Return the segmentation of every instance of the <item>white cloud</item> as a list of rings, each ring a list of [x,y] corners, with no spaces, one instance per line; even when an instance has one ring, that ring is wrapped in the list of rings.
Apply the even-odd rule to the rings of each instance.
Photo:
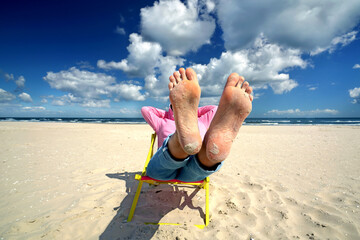
[[[104,99],[106,100],[87,100],[82,103],[81,106],[86,107],[98,108],[102,108],[104,107],[109,108],[110,106],[110,100],[108,99]]]
[[[83,106],[90,107],[109,107],[110,100],[108,98],[112,97],[115,94],[117,98],[122,99],[140,101],[145,99],[145,95],[141,94],[142,87],[131,84],[122,83],[118,85],[114,77],[101,73],[95,73],[83,70],[79,70],[73,67],[68,70],[61,71],[57,73],[49,72],[47,74],[44,78],[45,81],[49,83],[51,87],[68,93],[68,94],[53,100],[53,105],[64,105],[67,103],[77,103]]]
[[[225,41],[225,45],[228,50],[233,50],[245,48],[252,45],[256,38],[262,34],[271,42],[294,48],[298,48],[304,51],[310,52],[320,48],[327,48],[337,40],[341,42],[337,37],[343,36],[351,31],[357,24],[360,17],[360,1],[356,0],[338,1],[315,0],[303,1],[289,1],[285,0],[271,1],[266,0],[252,1],[224,0],[219,0],[217,8],[218,19],[224,33],[223,37]]]
[[[42,111],[46,110],[46,108],[41,106],[36,106],[38,107],[24,107],[21,109],[28,111],[35,112]]]
[[[122,35],[125,35],[126,34],[125,29],[118,26],[117,26],[115,30],[115,33]]]
[[[126,84],[120,83],[122,84],[117,84],[110,87],[109,88],[110,91],[115,94],[120,98],[127,100],[144,101],[147,95],[148,94],[143,95],[139,94],[142,87],[140,86],[135,85],[131,84]]]
[[[214,11],[216,6],[215,2],[210,0],[205,0],[207,1],[203,1],[203,3],[206,7],[207,12],[210,13]]]
[[[213,105],[218,105],[220,98],[220,96],[216,97],[201,97],[200,102],[200,106]]]
[[[360,103],[360,87],[357,88],[351,89],[350,88],[349,93],[350,97],[353,98],[352,104],[353,103]]]
[[[28,93],[22,92],[24,93],[19,94],[18,96],[22,101],[27,102],[31,102],[33,101],[31,97]]]
[[[176,70],[176,66],[182,65],[184,61],[182,58],[170,56],[163,56],[160,44],[151,42],[144,41],[140,35],[134,33],[130,35],[129,39],[131,43],[128,47],[129,54],[127,58],[123,59],[119,62],[113,62],[115,61],[108,62],[101,60],[97,61],[97,66],[102,69],[109,70],[121,70],[129,75],[129,77],[140,77],[144,78],[145,82],[144,88],[154,97],[167,93],[168,77]]]
[[[155,70],[153,70],[157,63],[162,51],[160,44],[144,41],[140,35],[134,33],[129,36],[129,40],[131,43],[127,48],[129,52],[127,59],[124,59],[119,62],[114,62],[114,61],[107,63],[103,60],[99,60],[97,64],[98,67],[107,70],[115,69],[124,71],[126,73],[131,77],[145,77],[150,74]]]
[[[349,44],[356,39],[356,34],[359,32],[355,31],[353,31],[339,37],[335,37],[331,42],[329,46],[325,47],[319,47],[316,49],[310,52],[310,55],[316,55],[325,51],[329,51],[327,52],[332,53],[336,50],[337,47],[343,47]]]
[[[300,109],[295,109],[281,110],[273,109],[275,110],[271,110],[266,113],[271,114],[278,114],[276,115],[291,114],[299,113],[301,112]]]
[[[15,99],[17,97],[11,93],[8,92],[0,88],[0,103],[4,103],[9,102]]]
[[[25,86],[25,78],[22,76],[21,76],[17,79],[15,81],[14,75],[12,74],[5,73],[4,76],[6,81],[14,81],[18,88],[24,88]]]
[[[357,32],[352,30],[360,16],[360,5],[357,1],[337,2],[321,1],[291,2],[284,0],[274,1],[260,0],[260,2],[227,0],[188,0],[185,4],[178,0],[160,0],[152,6],[141,9],[141,34],[133,33],[129,35],[130,44],[127,48],[129,55],[118,62],[99,60],[97,66],[102,69],[109,70],[121,70],[130,77],[144,78],[143,90],[148,91],[144,94],[126,95],[133,99],[142,100],[149,96],[155,99],[163,99],[168,93],[168,77],[184,63],[185,59],[177,57],[198,49],[203,45],[209,43],[215,28],[215,22],[211,13],[215,11],[222,29],[226,50],[219,58],[211,58],[208,64],[192,64],[198,75],[202,89],[203,102],[212,102],[221,94],[225,82],[230,73],[236,72],[245,77],[255,90],[271,88],[275,94],[282,94],[290,91],[299,85],[296,80],[291,78],[288,72],[293,68],[305,68],[309,64],[301,57],[305,52],[314,55],[325,51],[332,52],[339,47],[345,46],[355,40]],[[130,88],[136,93],[142,89],[138,83]],[[315,91],[318,86],[310,86],[308,90]],[[111,93],[124,95],[119,89]],[[262,93],[258,93],[255,98],[259,97]],[[116,96],[115,101],[120,100]]]
[[[13,74],[11,74],[5,73],[4,76],[6,81],[10,81],[14,80],[14,78]]]
[[[330,109],[326,109],[320,110],[322,109],[315,109],[317,110],[313,110],[309,111],[309,113],[314,114],[323,114],[323,113],[327,114],[331,114],[335,115],[339,113],[338,110]]]
[[[110,93],[106,89],[107,85],[108,86],[115,83],[115,78],[102,73],[95,73],[83,70],[79,70],[73,67],[68,70],[61,71],[57,73],[49,72],[47,74],[44,78],[45,81],[49,83],[51,87],[62,91],[71,93],[75,96],[86,98],[100,98],[101,95],[106,95]]]
[[[197,0],[188,0],[186,6],[179,0],[160,0],[159,2],[155,2],[153,7],[142,8],[140,13],[141,19],[141,34],[148,40],[160,43],[163,49],[170,55],[178,56],[179,55],[183,55],[190,51],[195,51],[203,45],[210,43],[210,39],[215,29],[215,20],[204,12],[200,11],[201,4],[199,5]],[[215,4],[211,1],[205,2],[208,12],[213,10]]]
[[[25,78],[22,76],[21,76],[16,80],[15,81],[15,82],[18,88],[24,88],[25,84]]]
[[[301,111],[300,109],[296,109],[280,110],[275,109],[273,110],[268,111],[266,115],[285,115],[292,116],[290,115],[302,116],[306,116],[326,115],[335,115],[339,113],[338,110],[330,109],[318,109],[306,111]]]
[[[52,105],[57,106],[65,106],[66,105],[66,101],[65,100],[60,98],[61,99],[55,99],[52,101]]]
[[[205,96],[220,95],[227,78],[232,72],[236,72],[245,77],[255,89],[271,87],[276,94],[281,94],[290,91],[298,85],[295,80],[289,78],[289,74],[285,73],[287,69],[295,67],[305,68],[307,64],[301,57],[301,51],[296,49],[284,48],[278,45],[269,43],[263,38],[258,38],[253,47],[248,49],[240,50],[234,52],[230,51],[224,52],[219,59],[213,58],[211,59],[209,64],[205,65],[201,65],[199,64],[192,66],[197,73],[201,85]]]
[[[82,69],[94,69],[94,67],[87,61],[80,61],[76,63],[77,66]]]
[[[308,90],[313,91],[317,90],[318,87],[310,84],[308,85],[307,86]]]
[[[360,68],[360,64],[355,64],[353,67],[353,69],[359,69]]]

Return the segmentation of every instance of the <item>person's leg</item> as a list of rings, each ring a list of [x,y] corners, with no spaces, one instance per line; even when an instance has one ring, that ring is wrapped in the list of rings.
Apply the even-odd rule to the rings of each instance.
[[[228,78],[221,97],[217,111],[206,134],[200,151],[198,154],[198,158],[202,165],[208,167],[212,167],[225,160],[230,152],[231,146],[243,122],[252,110],[252,102],[253,98],[251,94],[252,90],[248,82],[244,82],[244,78],[233,72]]]
[[[177,137],[177,140],[180,145],[182,150],[188,155],[193,155],[199,152],[202,142],[198,126],[198,116],[197,112],[201,93],[196,74],[191,68],[185,69],[181,68],[179,69],[180,75],[177,71],[170,77],[169,90],[170,90],[169,97],[172,105],[176,127],[176,131],[173,138]],[[177,152],[176,148],[172,148],[169,145],[170,153]]]
[[[252,90],[248,82],[244,82],[244,78],[233,72],[229,77],[226,84],[216,113],[204,138],[201,149],[197,155],[191,156],[187,164],[182,168],[177,171],[176,178],[183,181],[196,181],[201,180],[219,170],[223,162],[229,154],[232,143],[236,136],[243,122],[251,111],[253,98],[251,94]]]
[[[146,175],[155,179],[162,180],[168,180],[175,179],[178,174],[179,169],[182,169],[186,165],[189,160],[189,156],[179,159],[175,157],[170,153],[169,149],[170,143],[170,139],[174,139],[174,135],[170,135],[164,140],[163,144],[156,152],[151,159],[147,167],[146,171]]]
[[[181,75],[176,71],[169,79],[169,96],[173,109],[176,127],[175,133],[167,138],[162,145],[154,155],[149,163],[147,170],[147,176],[161,180],[167,180],[176,178],[179,169],[183,168],[188,162],[190,158],[190,155],[196,154],[200,149],[202,144],[198,126],[197,112],[200,96],[200,89],[195,72],[191,69],[186,70],[182,68],[179,71]]]
[[[197,78],[191,78],[187,81],[176,79],[176,83],[173,82],[174,79],[170,78],[169,88],[170,89],[170,98],[173,108],[177,109],[174,113],[177,130],[175,134],[170,137],[168,142],[161,152],[166,153],[170,156],[172,160],[177,162],[176,171],[171,171],[163,166],[163,173],[171,173],[171,178],[176,178],[183,181],[194,181],[203,179],[219,169],[222,163],[226,158],[230,151],[231,146],[243,122],[251,111],[253,98],[251,94],[252,90],[248,82],[244,82],[244,78],[235,73],[229,76],[222,95],[217,112],[214,117],[206,134],[200,150],[197,155],[193,155],[187,152],[184,146],[190,143],[194,146],[194,139],[196,144],[202,143],[198,128],[192,123],[192,112],[194,104],[189,104],[191,98],[199,99],[200,93],[197,96],[191,92],[197,88],[192,86],[191,80]],[[174,147],[180,145],[180,153],[192,155],[183,160],[177,161],[174,156],[179,149]],[[190,73],[196,76],[192,70],[187,69],[185,74]],[[171,97],[171,93],[177,88],[175,96]],[[200,140],[196,139],[199,134]],[[176,86],[183,86],[178,88]]]

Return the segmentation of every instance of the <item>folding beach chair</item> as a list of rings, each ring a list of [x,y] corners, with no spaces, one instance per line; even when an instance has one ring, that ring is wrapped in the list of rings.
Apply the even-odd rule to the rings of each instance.
[[[207,177],[201,181],[189,182],[185,182],[174,179],[165,181],[154,179],[150,177],[146,176],[146,169],[149,162],[153,155],[154,151],[154,144],[156,137],[156,133],[153,133],[151,137],[151,145],[147,157],[144,168],[141,175],[137,174],[135,175],[135,179],[139,181],[139,182],[128,218],[127,223],[131,221],[133,217],[138,200],[140,195],[143,182],[145,182],[151,185],[167,184],[174,185],[178,184],[185,185],[197,186],[200,188],[205,189],[205,219],[204,224],[200,225],[194,225],[201,229],[209,224],[209,177]],[[181,225],[176,223],[146,223],[144,224],[167,225]]]

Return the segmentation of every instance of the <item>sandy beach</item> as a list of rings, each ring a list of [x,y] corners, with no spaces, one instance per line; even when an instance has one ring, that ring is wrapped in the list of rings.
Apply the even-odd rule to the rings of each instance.
[[[0,122],[0,239],[251,239],[346,239],[360,239],[360,126],[243,126],[222,169],[210,177],[210,225],[202,230],[192,225],[203,223],[205,191],[193,188],[164,186],[150,187],[145,184],[132,223],[126,221],[138,182],[134,179],[134,175],[142,170],[149,146],[152,129],[146,124],[113,124]],[[182,222],[181,226],[145,225],[144,222],[160,222]]]

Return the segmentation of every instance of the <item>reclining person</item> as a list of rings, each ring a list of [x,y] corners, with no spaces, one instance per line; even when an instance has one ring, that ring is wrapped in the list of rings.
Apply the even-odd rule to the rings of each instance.
[[[217,109],[215,114],[214,107],[199,117],[202,110],[198,108],[201,92],[196,73],[190,68],[187,69],[179,68],[180,75],[177,71],[169,78],[169,96],[175,124],[175,129],[161,125],[161,129],[154,129],[157,133],[159,137],[159,148],[150,161],[147,168],[147,176],[160,180],[167,180],[176,179],[186,182],[197,181],[202,180],[213,173],[219,170],[223,162],[230,152],[231,146],[243,122],[252,110],[252,89],[244,79],[236,73],[232,73],[228,78],[226,83]],[[168,131],[160,131],[162,129],[173,130],[170,135]],[[200,120],[205,114],[207,121]],[[208,122],[210,125],[200,125],[204,122]],[[172,114],[167,116],[171,119]],[[171,120],[167,122],[171,125]],[[168,133],[169,135],[163,140]],[[143,114],[146,112],[144,108]]]

